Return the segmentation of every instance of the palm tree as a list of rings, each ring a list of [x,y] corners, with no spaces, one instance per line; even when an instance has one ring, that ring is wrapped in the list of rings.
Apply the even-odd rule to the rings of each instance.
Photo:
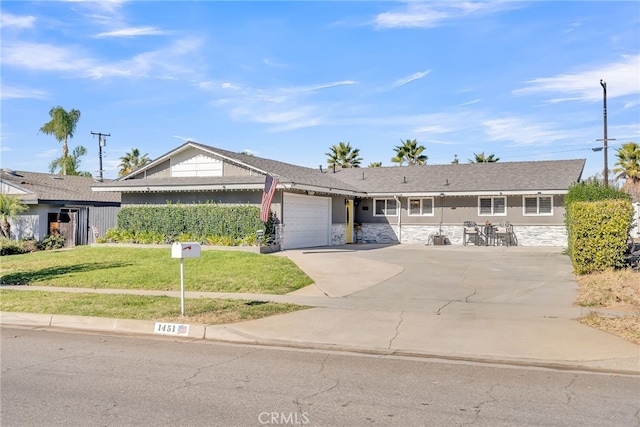
[[[425,149],[423,145],[418,146],[417,140],[412,140],[408,139],[405,141],[400,140],[403,144],[395,147],[396,155],[391,160],[392,162],[402,164],[406,161],[409,166],[426,164],[428,156],[422,153]]]
[[[359,155],[359,149],[350,147],[350,143],[341,142],[337,145],[330,146],[330,152],[324,154],[328,157],[327,162],[329,166],[338,166],[344,168],[360,167],[362,159]]]
[[[613,173],[618,175],[614,178],[619,179],[631,180],[635,184],[640,183],[640,145],[632,142],[622,144],[621,148],[617,149],[616,155],[617,159]]]
[[[120,165],[119,176],[123,176],[128,174],[138,168],[147,164],[151,161],[148,157],[148,153],[143,154],[145,155],[140,156],[140,151],[136,148],[132,148],[130,152],[125,154],[126,155],[120,158],[121,162]]]
[[[0,193],[0,209],[1,225],[0,229],[3,236],[9,239],[11,238],[11,226],[8,219],[15,217],[20,213],[28,209],[28,208],[21,200],[16,197]]]
[[[367,167],[371,168],[376,167],[382,167],[382,162],[371,162]]]
[[[54,160],[49,164],[50,173],[56,173],[56,170],[60,170],[60,174],[74,176],[92,176],[91,173],[79,171],[81,161],[80,157],[85,156],[87,152],[86,148],[80,145],[74,148],[73,152],[65,158],[64,156]],[[66,170],[66,174],[62,172]]]
[[[67,174],[66,165],[67,167],[68,147],[67,142],[68,138],[72,138],[81,114],[79,110],[72,109],[68,113],[63,107],[58,106],[52,108],[49,112],[51,120],[43,125],[39,131],[54,136],[58,141],[63,143],[62,152],[62,158],[64,159],[62,163],[62,176]]]
[[[474,159],[468,159],[469,163],[490,163],[497,162],[501,159],[495,157],[495,154],[491,154],[487,156],[486,157],[484,152],[477,154],[474,151]]]

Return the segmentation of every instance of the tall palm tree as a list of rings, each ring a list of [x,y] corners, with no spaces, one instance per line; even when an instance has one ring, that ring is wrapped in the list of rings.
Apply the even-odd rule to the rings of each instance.
[[[338,166],[344,168],[360,167],[362,159],[359,155],[359,149],[351,147],[349,142],[345,143],[341,142],[337,145],[330,146],[330,152],[326,153],[328,166]]]
[[[495,154],[491,154],[487,156],[486,157],[484,152],[477,154],[474,151],[474,159],[468,159],[469,163],[489,163],[498,162],[500,159],[496,157],[495,158]]]
[[[80,157],[85,156],[87,153],[86,147],[80,146],[75,147],[71,154],[66,157],[61,157],[54,160],[49,164],[50,173],[56,173],[56,170],[60,170],[59,174],[74,176],[93,176],[88,172],[79,171],[81,161]],[[63,173],[64,170],[67,173]]]
[[[126,155],[120,158],[121,162],[120,165],[119,176],[123,176],[128,174],[138,168],[147,164],[151,161],[148,156],[148,153],[143,154],[145,155],[140,156],[140,151],[136,148],[132,148],[130,152],[125,154]]]
[[[423,145],[418,146],[417,140],[412,140],[408,139],[405,141],[401,140],[402,144],[395,147],[396,155],[391,160],[392,162],[402,164],[406,161],[409,166],[416,165],[425,165],[428,158],[427,154],[421,154],[425,149]]]
[[[613,173],[618,175],[614,178],[619,179],[631,180],[635,184],[640,183],[640,145],[632,142],[622,144],[621,148],[617,149],[616,155],[617,159]]]
[[[367,167],[371,168],[376,167],[382,167],[382,162],[371,162]]]
[[[68,112],[63,108],[59,106],[51,108],[49,112],[51,120],[43,125],[40,129],[40,132],[54,136],[58,141],[63,143],[62,150],[62,157],[64,160],[62,163],[62,175],[67,175],[67,170],[66,169],[68,153],[68,146],[67,144],[68,138],[73,138],[74,133],[81,114],[79,110],[73,109]]]
[[[0,211],[1,225],[0,230],[3,236],[9,239],[11,238],[11,227],[9,221],[10,218],[15,218],[19,213],[29,209],[21,200],[16,197],[0,193]]]

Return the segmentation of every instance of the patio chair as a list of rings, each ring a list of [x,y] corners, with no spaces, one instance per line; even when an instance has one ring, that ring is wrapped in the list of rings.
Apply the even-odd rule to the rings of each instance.
[[[495,229],[494,234],[495,232],[495,241],[497,245],[502,245],[511,246],[513,242],[512,241],[512,236],[513,234],[512,227],[508,221],[501,221]]]
[[[465,221],[463,224],[464,228],[463,229],[463,245],[466,246],[470,243],[474,243],[476,246],[481,244],[482,238],[482,234],[477,224],[473,221]]]

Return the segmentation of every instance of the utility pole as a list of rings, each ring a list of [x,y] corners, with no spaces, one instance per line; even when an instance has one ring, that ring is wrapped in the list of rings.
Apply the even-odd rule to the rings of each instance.
[[[99,179],[102,183],[103,179],[103,173],[102,152],[102,147],[107,145],[106,144],[106,137],[112,135],[98,132],[93,132],[92,130],[91,134],[95,136],[96,135],[98,136],[99,140]]]
[[[616,139],[608,139],[607,126],[607,84],[601,78],[600,83],[603,89],[603,106],[604,128],[604,135],[603,139],[598,139],[597,141],[603,141],[604,157],[604,172],[603,170],[604,178],[604,186],[608,188],[608,141],[612,141]]]

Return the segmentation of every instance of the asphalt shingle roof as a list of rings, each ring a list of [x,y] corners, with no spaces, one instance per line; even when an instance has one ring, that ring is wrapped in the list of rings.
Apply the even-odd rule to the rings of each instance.
[[[121,199],[119,193],[94,192],[91,188],[97,183],[92,177],[72,176],[66,176],[33,172],[6,170],[8,169],[0,169],[0,180],[27,192],[27,194],[15,194],[26,203],[30,201],[36,202],[41,201],[74,202],[80,202],[89,203],[93,202],[108,203],[119,203]]]
[[[586,159],[521,162],[502,162],[488,163],[383,167],[375,168],[352,168],[333,170],[327,168],[323,171],[241,153],[233,152],[194,142],[188,142],[160,157],[144,167],[114,182],[107,184],[94,183],[94,187],[106,186],[114,188],[140,187],[142,181],[154,186],[170,186],[183,187],[192,185],[257,184],[265,181],[263,176],[195,177],[174,178],[162,177],[141,179],[133,179],[144,171],[169,158],[176,152],[188,147],[194,147],[225,158],[229,161],[245,165],[259,172],[277,176],[281,183],[324,188],[330,193],[339,190],[359,193],[384,194],[418,193],[441,192],[462,194],[486,191],[565,191],[574,183],[580,180]]]
[[[568,160],[517,162],[503,162],[468,164],[406,166],[371,168],[354,168],[338,170],[335,174],[337,178],[366,193],[453,192],[457,193],[491,191],[511,191],[566,190],[574,183],[580,180],[585,163],[584,159]]]

